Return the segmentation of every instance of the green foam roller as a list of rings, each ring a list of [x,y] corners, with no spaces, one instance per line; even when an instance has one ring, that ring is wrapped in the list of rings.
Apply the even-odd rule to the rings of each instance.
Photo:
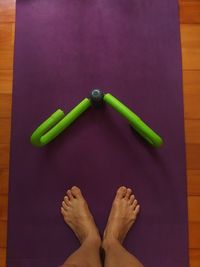
[[[41,147],[47,144],[57,137],[63,131],[85,111],[91,106],[91,102],[89,98],[85,98],[66,115],[64,113],[61,109],[59,109],[55,112],[46,120],[35,130],[31,136],[31,142],[34,146]]]
[[[123,104],[116,98],[112,95],[108,93],[104,95],[104,101],[112,107],[118,112],[125,118],[129,121],[130,125],[144,138],[152,145],[156,147],[158,147],[162,145],[163,143],[163,141],[161,137],[156,133],[146,124],[131,110],[126,106]]]

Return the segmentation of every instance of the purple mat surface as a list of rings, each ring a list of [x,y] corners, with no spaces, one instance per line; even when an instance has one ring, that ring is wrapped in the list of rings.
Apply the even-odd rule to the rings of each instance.
[[[134,227],[129,233],[124,245],[148,267],[188,267],[187,238],[187,212],[182,86],[180,40],[177,1],[173,0],[125,0],[28,0],[18,0],[17,4],[12,124],[10,171],[8,236],[7,267],[55,267],[62,263],[78,246],[78,242],[72,232],[64,223],[60,214],[60,205],[66,190],[73,185],[79,186],[85,195],[100,231],[103,232],[117,186],[126,185],[132,188],[141,205],[141,213]],[[43,148],[34,148],[29,141],[30,135],[37,126],[59,107],[67,112],[84,98],[92,88],[100,88],[113,94],[134,111],[164,138],[165,144],[159,149],[152,148],[130,128],[127,122],[117,113],[108,106],[100,110],[91,108],[60,136],[50,144]]]

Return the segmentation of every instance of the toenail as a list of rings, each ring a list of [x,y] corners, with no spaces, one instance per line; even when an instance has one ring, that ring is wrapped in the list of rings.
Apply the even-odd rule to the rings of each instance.
[[[77,186],[73,186],[72,189],[78,189],[78,187]]]
[[[126,187],[124,186],[122,186],[118,189],[121,190],[125,191],[126,189]]]

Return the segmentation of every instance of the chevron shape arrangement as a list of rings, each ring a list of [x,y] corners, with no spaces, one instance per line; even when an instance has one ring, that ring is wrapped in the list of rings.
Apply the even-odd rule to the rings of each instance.
[[[85,98],[77,105],[66,115],[60,108],[55,112],[47,119],[35,130],[31,136],[31,143],[35,146],[40,147],[44,146],[50,142],[58,136],[62,132],[68,127],[83,113],[92,105],[97,108],[101,107],[105,103],[109,104],[112,107],[118,112],[125,118],[126,118],[132,127],[150,144],[155,147],[160,147],[163,143],[162,138],[156,133],[146,124],[131,110],[116,98],[109,93],[104,93],[98,89],[94,89],[88,98]]]

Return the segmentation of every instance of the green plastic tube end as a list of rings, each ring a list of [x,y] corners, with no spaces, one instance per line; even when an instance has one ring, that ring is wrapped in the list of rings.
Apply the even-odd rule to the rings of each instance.
[[[59,109],[55,112],[39,126],[33,133],[30,138],[30,141],[32,145],[37,147],[41,147],[46,145],[46,142],[43,142],[43,140],[42,136],[53,126],[58,122],[65,116],[64,112],[60,109]]]

